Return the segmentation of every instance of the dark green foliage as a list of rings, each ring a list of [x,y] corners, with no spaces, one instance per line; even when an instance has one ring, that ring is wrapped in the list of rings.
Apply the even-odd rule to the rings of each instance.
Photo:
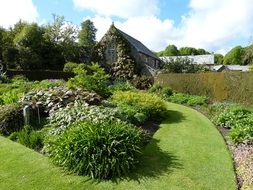
[[[138,162],[138,157],[142,151],[142,147],[145,141],[145,135],[141,130],[123,122],[116,122],[108,121],[106,122],[96,124],[88,122],[83,122],[76,124],[63,134],[55,137],[48,140],[46,147],[47,153],[54,163],[80,175],[87,175],[92,178],[101,179],[107,179],[121,176],[129,172]]]
[[[135,75],[140,75],[141,70],[141,66],[137,64],[135,59],[132,53],[131,45],[114,25],[111,25],[111,26],[107,33],[95,47],[92,60],[99,63],[102,67],[104,67],[106,71],[110,74],[113,79],[128,80],[129,78],[129,80],[133,79]]]
[[[163,72],[176,73],[195,73],[201,71],[205,71],[206,69],[203,65],[195,64],[194,64],[192,60],[186,57],[184,58],[179,58],[179,57],[175,59],[171,59],[168,61],[163,63],[162,68]]]
[[[224,62],[223,63],[227,65],[242,65],[243,63],[243,59],[245,52],[244,53],[244,48],[241,47],[241,46],[237,46],[233,48],[225,55],[224,60]]]
[[[111,99],[113,103],[117,104],[118,108],[118,113],[120,118],[128,121],[135,124],[141,124],[148,120],[156,121],[160,121],[166,117],[167,115],[167,111],[165,102],[162,99],[155,95],[142,92],[133,92],[129,91],[127,92],[117,91],[112,95]]]
[[[191,55],[198,55],[198,50],[192,47],[183,47],[179,49],[180,55],[184,56]]]
[[[9,138],[12,140],[14,140],[27,147],[38,151],[43,147],[43,135],[39,131],[35,131],[29,126],[24,126],[24,128],[20,131],[12,133],[12,134]]]
[[[173,94],[173,90],[169,87],[165,87],[159,84],[154,84],[149,90],[149,92],[154,93],[166,100],[168,98]]]
[[[176,93],[174,94],[167,99],[169,101],[176,103],[189,105],[189,106],[206,105],[208,102],[208,98],[204,96],[196,96],[180,93]]]
[[[223,64],[223,62],[224,56],[221,54],[214,54],[214,63],[219,65]]]
[[[80,67],[79,67],[74,70],[74,71],[76,75],[74,78],[69,79],[68,83],[69,87],[74,88],[83,88],[89,91],[93,91],[97,93],[102,96],[108,96],[108,87],[107,89],[108,84],[109,80],[108,82],[109,77],[103,69],[97,64],[93,64],[87,68],[91,71],[90,72],[86,71],[88,70]]]
[[[242,59],[243,63],[241,64],[245,65],[249,65],[251,64],[252,66],[253,62],[253,44],[251,44],[251,45],[244,48],[244,52],[243,61]]]
[[[24,123],[23,118],[22,107],[21,109],[20,105],[15,104],[12,104],[8,105],[0,106],[0,133],[3,135],[9,135],[13,132],[20,130],[23,126]]]
[[[83,46],[87,47],[91,49],[95,46],[96,40],[95,42],[96,38],[96,34],[97,30],[94,25],[92,21],[88,19],[81,23],[81,31],[79,33],[79,43],[82,47]]]
[[[134,87],[138,89],[144,90],[149,88],[153,85],[154,81],[154,78],[151,76],[146,76],[142,75],[144,76],[138,76],[132,79],[131,82]]]

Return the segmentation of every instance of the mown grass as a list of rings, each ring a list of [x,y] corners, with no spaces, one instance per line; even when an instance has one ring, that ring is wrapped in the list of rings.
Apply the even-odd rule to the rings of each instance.
[[[189,108],[175,104],[169,103],[168,107],[170,115],[167,121],[160,125],[160,129],[155,134],[152,141],[147,146],[143,157],[140,164],[135,173],[121,179],[100,182],[91,180],[89,178],[67,174],[52,165],[47,158],[40,154],[0,136],[0,189],[6,190],[19,189],[17,190],[37,189],[50,190],[59,189],[63,190],[68,189],[99,189],[158,189],[169,189],[173,190],[182,189],[201,189],[205,190],[209,189],[230,190],[237,190],[231,156],[227,149],[222,137],[209,120],[201,114]]]

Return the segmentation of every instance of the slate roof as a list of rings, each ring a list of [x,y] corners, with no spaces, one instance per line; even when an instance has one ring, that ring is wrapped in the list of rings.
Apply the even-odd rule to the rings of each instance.
[[[156,59],[160,60],[155,54],[144,45],[139,41],[129,35],[118,29],[117,29],[123,36],[124,38],[128,40],[128,42],[134,46],[138,52],[140,52]]]
[[[171,59],[176,60],[174,59],[181,58],[187,58],[192,60],[193,62],[193,64],[205,64],[214,65],[214,56],[213,54],[210,54],[206,55],[197,55],[181,56],[172,56],[160,57],[161,60],[165,61],[169,61]]]

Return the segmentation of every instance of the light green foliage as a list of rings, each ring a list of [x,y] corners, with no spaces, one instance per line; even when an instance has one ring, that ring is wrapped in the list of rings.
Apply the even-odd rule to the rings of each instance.
[[[155,133],[153,138],[145,148],[143,155],[140,159],[140,163],[135,170],[126,177],[118,180],[102,180],[98,184],[96,180],[91,180],[87,177],[70,174],[65,175],[61,168],[55,167],[49,162],[48,158],[31,150],[0,136],[0,176],[1,174],[0,187],[3,189],[50,189],[55,190],[86,189],[90,190],[121,189],[141,190],[148,189],[188,189],[217,189],[236,190],[237,186],[232,159],[222,137],[209,120],[201,114],[184,106],[168,103],[167,108],[172,114],[160,126],[159,130]],[[25,176],[25,179],[19,176]]]
[[[253,72],[253,64],[252,64],[250,65],[249,66],[249,71]]]
[[[176,46],[174,45],[168,45],[163,52],[162,56],[178,56],[180,54]]]
[[[233,48],[225,55],[224,60],[224,64],[229,65],[242,65],[243,63],[244,50],[241,46],[237,46]]]
[[[116,81],[112,84],[114,85],[109,86],[109,89],[112,94],[114,91],[133,91],[138,90],[128,81]]]
[[[74,72],[74,69],[78,67],[78,64],[73,62],[68,62],[66,63],[65,64],[63,70],[65,72]]]
[[[64,132],[71,124],[76,122],[79,121],[86,121],[96,123],[101,123],[110,120],[116,120],[115,116],[116,110],[112,108],[103,107],[95,106],[91,106],[80,104],[74,104],[76,105],[66,107],[58,110],[55,112],[48,118],[49,122],[48,126],[52,126],[55,128],[50,132],[53,134],[59,134]]]
[[[165,103],[162,99],[155,95],[142,92],[130,92],[132,91],[125,92],[121,91],[117,91],[112,95],[111,99],[113,103],[117,104],[120,115],[122,116],[131,122],[136,124],[140,124],[147,120],[160,121],[167,116],[167,113]]]
[[[140,129],[123,122],[111,121],[96,124],[89,122],[82,122],[74,125],[67,131],[61,135],[57,136],[48,140],[46,147],[47,153],[54,163],[80,175],[87,175],[92,178],[103,179],[107,179],[121,176],[129,172],[138,161],[138,157],[142,151],[142,146],[145,141],[144,134]]]
[[[222,127],[229,128],[229,135],[228,135],[230,140],[235,143],[241,143],[245,141],[248,141],[253,139],[253,113],[249,110],[243,107],[239,106],[231,106],[227,108],[222,112],[215,117],[214,120],[217,125]]]
[[[236,122],[237,122],[242,119],[246,118],[252,113],[249,110],[242,107],[236,106],[231,106],[233,107],[229,107],[222,112],[222,113],[218,115],[216,122],[217,125],[227,128],[232,128]]]
[[[167,100],[175,103],[184,104],[191,106],[204,105],[206,105],[208,101],[208,98],[204,96],[197,96],[191,95],[180,93],[174,93],[174,94],[167,99]]]
[[[92,65],[87,68],[90,70],[89,72],[83,68],[77,67],[74,71],[76,75],[74,78],[69,79],[68,83],[69,87],[79,88],[83,88],[87,90],[96,92],[97,93],[102,96],[107,96],[108,94],[108,87],[107,89],[108,83],[109,75],[107,75],[105,71],[97,64],[95,64],[93,63]]]

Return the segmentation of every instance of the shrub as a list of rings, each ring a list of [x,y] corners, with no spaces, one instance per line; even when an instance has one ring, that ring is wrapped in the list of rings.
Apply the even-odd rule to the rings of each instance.
[[[152,86],[149,90],[149,92],[154,93],[166,100],[167,99],[173,94],[173,90],[169,87],[165,87],[159,84],[156,84]]]
[[[223,127],[227,128],[231,128],[240,120],[247,118],[250,114],[251,112],[245,108],[236,106],[237,107],[232,107],[228,108],[225,110],[219,115],[218,116],[215,123],[220,126]]]
[[[56,134],[60,134],[64,132],[70,125],[78,121],[87,121],[95,123],[98,123],[103,122],[109,120],[115,120],[114,116],[116,111],[112,108],[108,108],[95,106],[90,106],[83,104],[76,104],[74,105],[65,107],[60,109],[55,112],[48,118],[49,122],[48,126],[53,126],[55,129],[52,130],[51,133]]]
[[[74,69],[78,67],[78,64],[73,62],[68,62],[66,63],[65,64],[63,70],[65,72],[74,72]]]
[[[130,82],[126,81],[115,81],[113,85],[109,86],[109,90],[112,94],[114,91],[127,91],[136,90],[136,89]]]
[[[76,75],[75,77],[70,79],[68,82],[69,87],[72,88],[83,88],[89,91],[93,91],[97,93],[102,96],[107,96],[109,92],[108,91],[108,81],[109,77],[103,69],[97,64],[93,64],[88,68],[92,71],[88,72],[87,69],[86,69],[78,67],[74,71]]]
[[[37,131],[35,131],[29,126],[24,126],[24,128],[20,131],[12,133],[10,139],[15,140],[21,144],[27,147],[38,151],[39,150],[43,147],[43,137],[41,133]]]
[[[0,116],[0,133],[4,135],[9,135],[13,132],[20,130],[23,126],[24,121],[23,117],[22,110],[21,106],[17,104],[12,104],[8,105],[0,106],[0,111],[1,109]]]
[[[139,77],[135,77],[131,82],[134,87],[138,89],[146,89],[150,88],[153,84],[154,82],[154,78],[150,76],[139,76],[141,77],[137,76]]]
[[[196,96],[180,93],[176,93],[174,94],[168,98],[168,102],[169,101],[180,104],[185,104],[191,106],[203,105],[207,104],[208,100],[208,98],[204,96]]]
[[[142,115],[141,118],[145,118],[145,121],[149,119],[155,121],[159,121],[165,117],[167,113],[167,111],[165,103],[162,99],[155,95],[142,92],[134,92],[128,91],[126,92],[118,91],[113,94],[111,98],[112,102],[118,105],[118,109],[123,113],[127,115],[124,117],[128,117],[132,118],[133,116],[138,120],[134,115],[137,114],[139,118],[140,114],[144,114],[145,116]],[[140,122],[143,123],[143,120]]]
[[[105,179],[121,176],[133,168],[138,162],[138,157],[142,151],[142,147],[144,143],[145,135],[141,130],[123,122],[109,121],[95,124],[90,122],[83,122],[76,124],[64,133],[53,138],[49,138],[46,148],[47,153],[54,163],[80,175],[87,175],[92,178]]]

